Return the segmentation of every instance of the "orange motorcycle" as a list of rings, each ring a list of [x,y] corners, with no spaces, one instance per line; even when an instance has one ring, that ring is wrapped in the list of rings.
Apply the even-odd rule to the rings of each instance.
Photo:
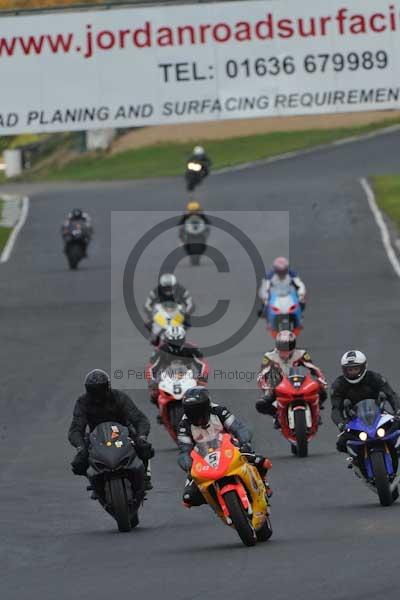
[[[256,467],[248,462],[246,458],[233,443],[229,434],[218,434],[215,438],[197,443],[191,454],[192,460],[191,476],[197,485],[204,498],[224,523],[236,530],[243,543],[247,546],[254,546],[257,541],[266,541],[272,536],[272,530],[269,516],[270,512],[265,485]]]

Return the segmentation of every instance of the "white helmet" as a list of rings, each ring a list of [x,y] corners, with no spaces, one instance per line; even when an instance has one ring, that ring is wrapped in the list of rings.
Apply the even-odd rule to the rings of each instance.
[[[345,378],[350,384],[355,384],[361,381],[364,377],[366,373],[367,369],[367,359],[365,355],[360,351],[356,350],[352,350],[345,353],[342,357],[341,361],[342,371]]]
[[[170,326],[165,330],[164,338],[170,346],[177,349],[181,349],[185,341],[186,335],[185,330],[183,326]]]
[[[205,155],[205,151],[203,147],[201,146],[195,146],[193,149],[193,155],[197,157],[202,157]]]
[[[159,287],[164,295],[164,296],[173,298],[172,297],[174,294],[177,283],[177,279],[175,275],[169,273],[165,273],[160,276],[159,281]]]

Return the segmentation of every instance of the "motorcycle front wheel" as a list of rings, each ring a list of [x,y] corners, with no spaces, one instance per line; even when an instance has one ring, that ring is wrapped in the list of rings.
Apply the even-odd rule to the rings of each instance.
[[[125,487],[125,483],[123,479],[113,479],[108,482],[110,494],[113,513],[120,532],[126,532],[130,531],[132,526],[127,495]]]
[[[308,450],[307,429],[306,418],[304,410],[296,410],[294,414],[295,430],[296,439],[297,445],[297,457],[308,457]]]
[[[382,506],[389,506],[393,503],[394,499],[390,487],[390,483],[385,464],[384,455],[380,452],[373,452],[370,457],[375,481],[375,485],[377,490],[379,499]]]
[[[76,270],[78,265],[80,261],[83,257],[83,252],[81,247],[77,244],[73,244],[68,248],[67,249],[67,257],[70,269],[72,270]]]
[[[264,524],[256,533],[258,541],[266,541],[271,537],[273,532],[269,517],[268,515]]]
[[[255,531],[244,509],[236,492],[233,490],[228,492],[223,496],[228,509],[231,520],[242,542],[247,546],[253,546],[256,544],[257,538]]]

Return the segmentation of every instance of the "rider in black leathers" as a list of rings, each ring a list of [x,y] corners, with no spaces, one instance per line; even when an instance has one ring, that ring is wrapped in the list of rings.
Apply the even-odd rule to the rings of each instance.
[[[400,411],[400,401],[398,396],[381,374],[367,370],[367,364],[365,355],[358,351],[350,351],[345,353],[342,358],[342,366],[343,374],[334,381],[331,389],[332,419],[342,433],[339,437],[337,443],[337,450],[340,452],[346,452],[346,445],[348,440],[354,438],[351,433],[345,432],[346,416],[344,412],[344,400],[349,399],[354,407],[359,402],[366,399],[374,399],[378,401],[382,394],[386,401],[390,404],[394,413],[398,415]]]
[[[87,256],[87,249],[93,235],[93,230],[92,221],[90,215],[78,208],[71,211],[67,216],[61,227],[61,234],[64,241],[64,252],[66,252],[68,240],[70,236],[70,229],[73,228],[79,227],[83,234],[84,248],[85,256]]]
[[[154,454],[151,444],[147,440],[150,429],[150,422],[134,403],[128,395],[118,390],[111,389],[109,375],[100,369],[94,369],[88,373],[85,379],[86,393],[80,396],[76,401],[73,413],[73,417],[68,434],[69,442],[78,450],[71,464],[73,473],[77,475],[86,475],[88,467],[88,441],[87,430],[91,431],[102,422],[114,421],[129,428],[136,447],[137,454],[143,461],[146,467],[149,460]],[[146,488],[150,489],[151,485],[149,476],[147,476]]]

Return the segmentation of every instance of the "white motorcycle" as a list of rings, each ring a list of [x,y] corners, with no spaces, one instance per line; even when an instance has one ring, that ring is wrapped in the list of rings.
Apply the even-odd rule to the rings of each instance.
[[[194,374],[193,370],[188,368],[180,362],[174,362],[166,370],[161,373],[158,385],[158,404],[160,417],[161,421],[164,425],[174,441],[176,441],[177,437],[178,428],[183,415],[182,402],[182,398],[187,390],[197,385],[197,381]]]

